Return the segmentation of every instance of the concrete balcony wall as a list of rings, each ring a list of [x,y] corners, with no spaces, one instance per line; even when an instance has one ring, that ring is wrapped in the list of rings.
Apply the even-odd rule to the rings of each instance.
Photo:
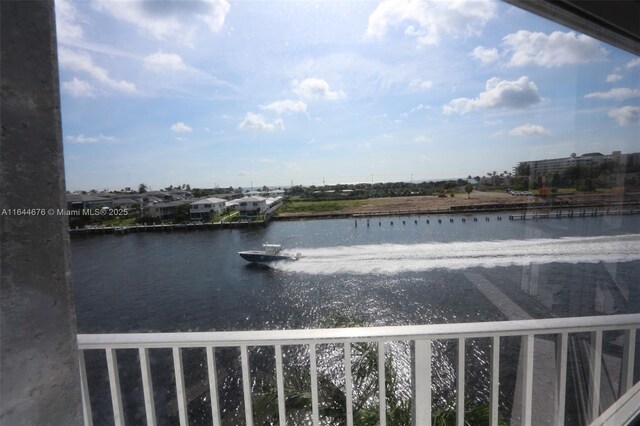
[[[1,87],[2,91],[0,173],[0,206],[7,214],[0,216],[1,281],[0,296],[0,368],[0,424],[13,426],[26,425],[60,425],[69,426],[82,424],[82,410],[76,340],[76,323],[70,272],[69,240],[67,218],[49,211],[66,208],[62,143],[54,9],[53,0],[19,1],[0,1],[1,31]],[[12,213],[13,209],[34,209],[31,215]]]

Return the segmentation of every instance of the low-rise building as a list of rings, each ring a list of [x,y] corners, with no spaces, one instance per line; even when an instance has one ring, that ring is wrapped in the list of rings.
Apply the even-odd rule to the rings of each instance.
[[[225,201],[224,199],[209,197],[211,198],[207,198],[201,199],[190,204],[190,216],[191,220],[209,220],[213,217],[222,213],[225,209]]]
[[[244,197],[232,202],[237,203],[235,206],[241,216],[257,216],[264,213],[267,209],[267,199],[262,197],[254,196],[249,197]]]
[[[285,190],[279,189],[274,189],[268,191],[267,195],[272,198],[283,197],[285,196]]]
[[[91,194],[80,194],[75,193],[71,194],[67,194],[67,210],[78,210],[80,211],[86,209],[93,210],[100,209],[104,207],[109,208],[113,208],[113,202],[110,198],[98,196]]]
[[[184,205],[189,205],[187,203],[180,201],[174,201],[168,202],[157,203],[148,207],[148,215],[152,217],[161,219],[162,220],[175,220],[177,216],[177,211],[179,206]]]
[[[138,199],[138,200],[131,198],[114,198],[113,201],[113,206],[114,208],[125,209],[132,209],[136,208],[140,209],[142,206],[142,201]]]

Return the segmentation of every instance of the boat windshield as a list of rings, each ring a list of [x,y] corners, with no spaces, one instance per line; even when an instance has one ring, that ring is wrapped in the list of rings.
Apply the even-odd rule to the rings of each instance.
[[[265,244],[263,245],[265,252],[267,252],[269,254],[275,254],[279,252],[281,248],[281,245],[269,244]]]

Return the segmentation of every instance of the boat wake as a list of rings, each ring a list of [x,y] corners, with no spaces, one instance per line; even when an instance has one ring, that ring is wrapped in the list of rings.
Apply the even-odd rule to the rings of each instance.
[[[440,268],[456,270],[477,267],[489,268],[502,266],[559,263],[574,263],[624,262],[640,259],[640,233],[616,236],[580,237],[567,237],[554,239],[503,240],[399,245],[401,244],[361,245],[306,249],[300,248],[294,250],[302,252],[303,256],[299,261],[274,264],[273,268],[286,271],[311,274],[393,274],[403,272],[425,271]]]

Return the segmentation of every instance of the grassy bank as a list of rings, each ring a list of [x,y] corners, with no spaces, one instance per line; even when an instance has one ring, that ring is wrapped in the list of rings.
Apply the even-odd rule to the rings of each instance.
[[[357,199],[355,200],[330,200],[308,201],[286,201],[278,211],[278,214],[287,213],[315,213],[338,212],[348,209],[361,207],[369,202],[367,200]]]

